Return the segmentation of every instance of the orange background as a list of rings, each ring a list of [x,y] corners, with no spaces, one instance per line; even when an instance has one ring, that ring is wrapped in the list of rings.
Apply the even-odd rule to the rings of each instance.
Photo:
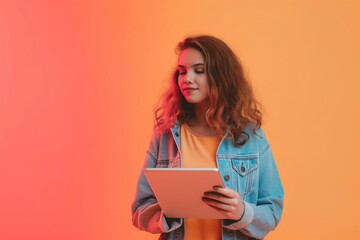
[[[270,233],[268,239],[339,239],[358,238],[360,231],[360,153],[359,149],[360,125],[360,5],[357,0],[331,1],[260,1],[256,0],[196,1],[110,1],[12,1],[0,0],[0,240],[37,239],[90,239],[157,239],[156,235],[140,232],[132,226],[130,208],[136,187],[136,183],[151,133],[154,107],[167,84],[169,76],[176,62],[175,45],[187,35],[202,33],[215,35],[229,44],[240,57],[257,95],[266,108],[264,128],[274,152],[286,192],[285,207],[282,221],[275,232]]]

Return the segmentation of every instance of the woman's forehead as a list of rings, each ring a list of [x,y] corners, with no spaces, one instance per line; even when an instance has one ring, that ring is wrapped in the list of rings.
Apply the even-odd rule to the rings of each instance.
[[[179,56],[178,61],[179,66],[182,66],[189,67],[194,65],[203,64],[205,63],[204,58],[200,51],[197,50],[192,48],[187,48],[182,51]]]

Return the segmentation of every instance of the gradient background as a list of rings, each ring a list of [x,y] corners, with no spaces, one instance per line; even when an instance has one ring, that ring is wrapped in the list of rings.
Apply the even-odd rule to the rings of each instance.
[[[137,179],[152,131],[153,109],[166,86],[171,72],[176,63],[174,48],[179,40],[190,34],[212,34],[226,41],[241,58],[247,74],[252,82],[257,96],[266,108],[264,128],[274,152],[286,192],[285,207],[282,221],[275,232],[270,233],[268,239],[356,239],[360,233],[360,155],[359,151],[360,123],[360,6],[357,0],[319,1],[265,1],[253,0],[195,1],[191,0],[175,1],[69,1],[12,1],[0,0],[0,240],[34,239],[39,240],[82,239],[86,240],[139,239],[157,239],[156,235],[140,232],[132,226],[130,207],[134,195]]]

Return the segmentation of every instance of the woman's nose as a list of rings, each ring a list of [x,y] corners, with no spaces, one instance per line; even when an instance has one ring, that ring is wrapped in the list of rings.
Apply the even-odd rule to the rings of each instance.
[[[185,81],[188,83],[193,83],[193,75],[190,73],[188,73],[185,77]]]

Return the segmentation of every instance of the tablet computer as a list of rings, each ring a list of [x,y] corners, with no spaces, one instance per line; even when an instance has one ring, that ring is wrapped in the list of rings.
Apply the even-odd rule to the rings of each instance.
[[[159,204],[166,217],[175,218],[197,218],[220,219],[224,217],[219,212],[202,201],[203,194],[207,191],[212,191],[214,186],[219,186],[224,187],[224,184],[217,168],[146,168],[144,172]]]

